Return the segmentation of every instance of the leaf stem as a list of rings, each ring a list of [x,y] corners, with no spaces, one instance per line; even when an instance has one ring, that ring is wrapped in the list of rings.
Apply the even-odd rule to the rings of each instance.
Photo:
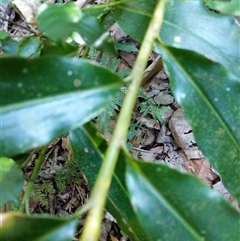
[[[137,98],[138,90],[141,84],[143,74],[148,61],[148,57],[152,49],[153,44],[159,33],[162,23],[167,0],[160,0],[156,7],[149,26],[144,38],[142,45],[133,68],[131,75],[132,80],[127,91],[119,116],[112,139],[107,150],[105,158],[102,165],[89,201],[91,206],[88,216],[86,220],[82,235],[80,239],[82,241],[97,241],[99,236],[102,218],[107,194],[111,183],[112,177],[121,148],[125,146],[127,134],[131,119],[131,115]]]
[[[24,212],[24,208],[28,215],[30,215],[29,206],[29,202],[30,198],[34,183],[35,179],[36,179],[42,164],[43,163],[45,154],[47,149],[47,145],[46,145],[42,147],[38,158],[34,168],[31,176],[27,184],[24,195],[22,199],[21,206],[20,204],[19,210],[20,212]]]

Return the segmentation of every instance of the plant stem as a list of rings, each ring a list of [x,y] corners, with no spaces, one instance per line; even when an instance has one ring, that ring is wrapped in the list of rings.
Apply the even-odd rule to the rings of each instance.
[[[86,59],[88,56],[90,49],[89,47],[85,47],[81,57]]]
[[[0,15],[0,19],[14,25],[26,30],[36,35],[38,35],[38,33],[31,29],[24,26],[22,26],[22,25],[8,19],[1,16]]]
[[[89,201],[91,206],[80,241],[97,241],[99,236],[104,206],[105,206],[106,198],[111,182],[114,169],[121,149],[126,144],[127,134],[131,119],[131,115],[137,98],[138,90],[141,84],[143,74],[148,61],[148,57],[152,49],[153,44],[159,33],[162,23],[167,0],[160,0],[156,7],[149,26],[144,38],[142,45],[133,68],[131,75],[132,81],[130,84],[122,106],[112,139],[107,150],[106,155],[99,173]]]
[[[30,214],[29,207],[29,201],[33,187],[35,179],[36,179],[42,164],[43,163],[45,154],[47,149],[47,145],[42,147],[38,158],[34,168],[31,176],[26,187],[24,195],[22,199],[21,206],[20,204],[19,211],[22,212],[23,212],[25,207],[25,210],[28,215]]]

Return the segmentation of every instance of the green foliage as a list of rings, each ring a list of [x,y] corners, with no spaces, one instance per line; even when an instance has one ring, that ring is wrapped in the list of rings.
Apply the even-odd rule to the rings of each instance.
[[[20,204],[19,198],[24,181],[23,173],[22,172],[20,168],[12,159],[3,157],[0,157],[0,165],[1,169],[0,174],[0,185],[1,189],[0,202],[0,207],[7,203],[11,202],[16,204]]]
[[[149,115],[161,122],[164,109],[145,96],[143,90],[139,88],[141,80],[150,52],[153,48],[162,55],[164,66],[170,78],[171,88],[177,102],[181,105],[192,128],[198,144],[205,156],[220,175],[224,184],[233,196],[240,202],[239,166],[240,126],[239,117],[240,107],[236,104],[239,99],[239,80],[240,68],[239,47],[240,29],[232,16],[222,15],[221,12],[235,14],[236,1],[232,1],[227,9],[223,3],[215,0],[212,5],[220,14],[209,10],[201,0],[177,1],[140,0],[126,1],[113,0],[109,5],[93,6],[82,11],[74,3],[58,4],[43,3],[39,10],[36,21],[39,33],[31,28],[31,36],[22,37],[20,41],[2,32],[0,38],[3,55],[0,60],[1,72],[0,78],[1,98],[0,107],[1,128],[0,145],[1,205],[11,202],[22,203],[18,213],[7,213],[1,215],[2,224],[0,230],[3,240],[71,241],[75,232],[79,216],[89,210],[89,215],[85,223],[82,241],[96,241],[106,199],[106,207],[116,219],[122,230],[134,241],[170,240],[177,241],[181,237],[185,240],[237,240],[239,236],[239,213],[220,195],[206,186],[195,177],[180,172],[160,163],[145,163],[133,160],[127,150],[125,142],[136,134],[138,123],[130,123],[132,113],[136,99],[141,98],[137,105],[143,115]],[[79,210],[68,220],[50,216],[28,214],[29,199],[18,200],[24,182],[21,170],[14,161],[15,156],[45,145],[60,136],[69,132],[74,157],[78,166],[86,177],[92,190],[92,196],[84,208]],[[135,51],[134,47],[116,45],[104,26],[108,17],[119,24],[125,32],[138,41],[142,42],[133,70],[126,68],[117,72],[120,61],[115,55],[117,49]],[[58,188],[62,190],[70,179],[78,176],[78,169],[70,161],[57,175]],[[110,120],[115,117],[118,112],[118,118],[112,139],[108,145],[89,122],[96,118],[101,131],[107,128]],[[36,188],[34,196],[38,196],[43,206],[47,207],[46,197],[53,194],[52,182],[43,181]],[[127,87],[122,79],[129,75],[132,81]],[[30,177],[25,190],[32,190],[33,181]],[[77,59],[76,56],[87,55],[89,49],[90,59]],[[98,60],[101,64],[95,64],[92,60]]]
[[[139,97],[143,98],[144,101],[139,103],[137,106],[140,110],[140,113],[142,113],[142,116],[148,115],[148,114],[152,116],[154,120],[156,120],[160,122],[160,124],[163,120],[163,115],[165,111],[169,110],[169,107],[165,107],[165,106],[160,107],[156,104],[152,98],[147,97],[147,96],[144,91],[143,88],[140,88],[139,91]]]
[[[41,206],[47,208],[45,209],[49,209],[49,201],[53,196],[55,192],[52,182],[48,180],[42,180],[42,182],[40,183],[35,183],[34,186],[32,196],[37,202],[38,200]]]
[[[76,163],[73,159],[69,159],[61,169],[56,171],[56,185],[59,191],[61,192],[65,190],[67,186],[71,184],[72,183],[77,183],[75,184],[79,186],[81,185],[80,176],[80,171]]]
[[[112,131],[111,127],[109,128],[110,121],[113,119],[116,120],[117,113],[120,109],[121,105],[122,105],[126,90],[126,87],[122,87],[115,97],[111,103],[108,108],[107,108],[97,117],[96,122],[97,126],[98,126],[101,133],[103,133],[106,131],[112,133],[113,129]]]

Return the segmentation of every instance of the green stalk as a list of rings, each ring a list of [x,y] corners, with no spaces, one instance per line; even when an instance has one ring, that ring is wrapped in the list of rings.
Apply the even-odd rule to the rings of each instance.
[[[21,206],[20,204],[19,210],[20,212],[24,212],[24,208],[28,215],[30,214],[29,207],[29,202],[30,198],[34,183],[35,179],[36,179],[42,164],[43,163],[45,154],[47,149],[47,145],[43,147],[42,148],[40,152],[39,156],[36,163],[31,176],[26,187],[24,195],[22,199]]]
[[[111,182],[114,170],[121,148],[125,146],[127,134],[131,119],[131,115],[137,98],[138,90],[141,84],[142,78],[153,44],[159,33],[162,23],[167,0],[160,0],[156,7],[149,26],[144,38],[142,45],[134,65],[131,75],[132,81],[130,84],[122,106],[112,139],[107,150],[106,155],[100,170],[89,201],[91,208],[87,217],[80,241],[97,241],[99,236],[102,218],[107,195]]]

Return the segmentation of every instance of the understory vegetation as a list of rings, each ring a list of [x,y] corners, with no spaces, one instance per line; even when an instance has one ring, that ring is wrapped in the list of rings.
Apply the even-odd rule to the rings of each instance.
[[[196,176],[161,162],[140,160],[133,156],[134,143],[143,143],[144,134],[140,134],[147,124],[155,136],[155,128],[160,132],[164,127],[164,120],[171,110],[170,105],[175,109],[182,108],[185,117],[192,129],[184,134],[193,132],[196,142],[190,144],[199,148],[217,177],[211,182],[221,181],[237,204],[240,200],[240,131],[240,55],[239,50],[240,28],[240,6],[238,0],[223,1],[201,0],[160,0],[64,1],[35,1],[31,2],[3,0],[1,7],[7,7],[0,17],[0,96],[0,175],[1,240],[48,241],[52,240],[67,241],[78,239],[82,241],[98,241],[103,218],[106,212],[111,214],[121,231],[121,235],[132,241],[201,241],[235,241],[239,240],[239,205],[234,205],[220,193],[205,184]],[[165,95],[164,99],[146,91],[154,77],[161,72],[169,78],[170,88],[165,80],[159,81],[159,86],[166,84],[156,95]],[[53,201],[59,208],[58,214],[53,209]]]

